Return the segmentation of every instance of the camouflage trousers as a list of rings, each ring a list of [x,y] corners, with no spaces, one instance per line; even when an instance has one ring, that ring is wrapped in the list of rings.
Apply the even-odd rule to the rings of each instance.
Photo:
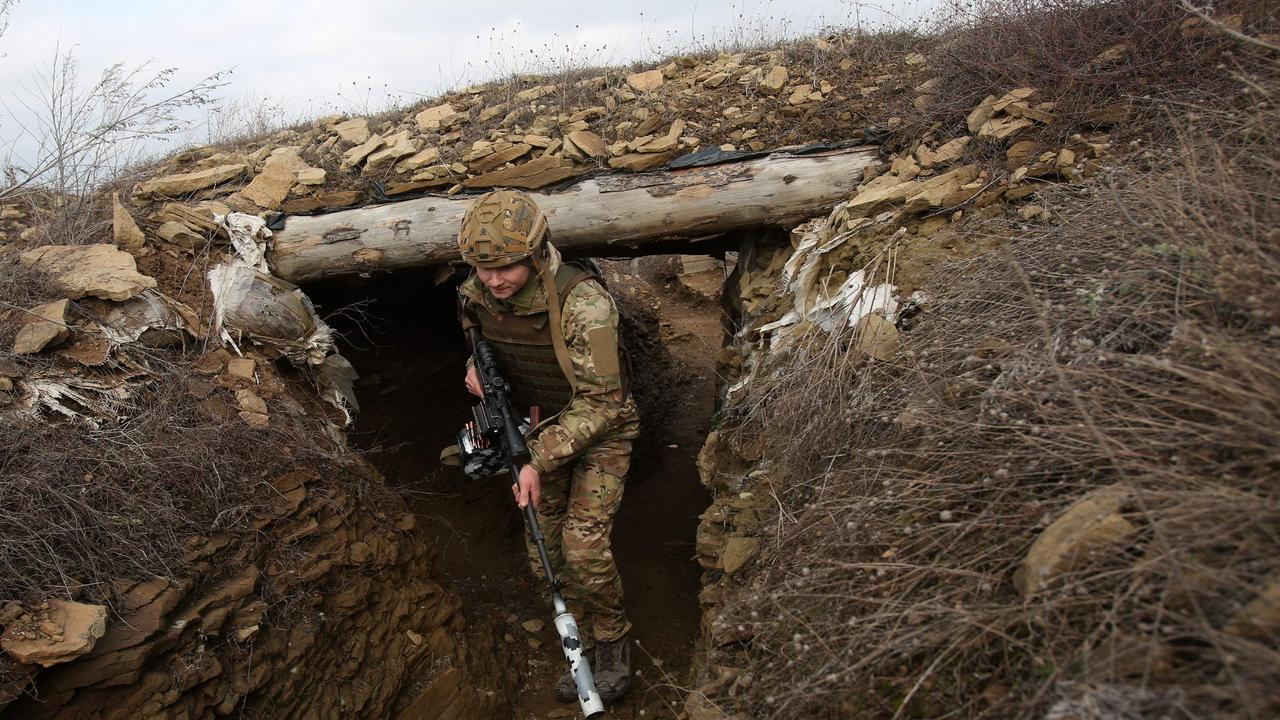
[[[626,434],[606,439],[588,448],[573,461],[542,478],[538,519],[554,572],[565,581],[564,597],[579,624],[582,637],[590,644],[590,638],[606,642],[618,639],[631,629],[623,608],[623,589],[611,548],[610,538],[614,516],[621,502],[625,479],[629,471],[633,439]],[[535,544],[525,537],[534,573],[545,582],[545,576]]]

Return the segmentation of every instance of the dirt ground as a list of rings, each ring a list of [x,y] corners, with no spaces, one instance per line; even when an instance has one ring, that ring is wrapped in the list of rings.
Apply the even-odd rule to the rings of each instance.
[[[356,389],[362,412],[350,437],[368,453],[390,483],[410,493],[422,530],[439,553],[435,565],[463,597],[468,620],[497,619],[511,653],[505,660],[524,676],[515,715],[518,720],[577,716],[577,706],[557,704],[551,691],[563,668],[546,589],[531,576],[522,541],[523,524],[505,483],[469,484],[457,469],[441,465],[438,456],[468,416],[471,400],[461,385],[465,353],[448,282],[436,288],[425,274],[381,279],[363,287],[329,287],[308,289],[343,337],[341,349],[362,375]],[[612,266],[641,283],[660,320],[662,340],[671,355],[671,412],[637,454],[614,529],[613,546],[625,587],[627,611],[634,625],[633,688],[627,699],[610,709],[609,718],[671,718],[680,700],[699,627],[699,568],[693,556],[697,521],[710,500],[698,479],[695,462],[712,414],[714,357],[721,341],[720,310],[713,299],[723,275],[715,269],[681,282],[669,271],[678,264],[667,258],[648,258]],[[367,306],[352,304],[375,297]]]

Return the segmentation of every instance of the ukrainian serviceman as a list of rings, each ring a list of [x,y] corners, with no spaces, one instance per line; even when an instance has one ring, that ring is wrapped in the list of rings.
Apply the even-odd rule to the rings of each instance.
[[[593,670],[598,691],[606,704],[618,700],[630,685],[630,647],[621,582],[610,546],[610,534],[630,464],[631,449],[639,428],[639,413],[627,386],[627,364],[619,345],[619,314],[599,276],[586,266],[563,261],[548,239],[547,219],[528,195],[515,191],[495,191],[479,197],[465,214],[458,240],[463,260],[475,269],[459,288],[463,330],[477,329],[494,348],[512,387],[513,401],[521,413],[536,407],[539,420],[528,442],[531,457],[512,489],[521,507],[533,501],[555,573],[566,581],[564,595],[582,623],[584,641],[596,643]],[[577,699],[572,679],[567,672],[556,685],[556,696],[567,703]],[[474,368],[469,364],[465,381],[469,391],[478,396],[482,393]],[[528,544],[535,574],[542,576],[542,568],[532,541]]]

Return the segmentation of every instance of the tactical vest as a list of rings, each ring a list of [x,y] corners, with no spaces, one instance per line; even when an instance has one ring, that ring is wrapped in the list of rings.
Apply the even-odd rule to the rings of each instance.
[[[512,388],[513,403],[522,411],[534,406],[539,406],[543,419],[565,410],[573,396],[573,387],[562,371],[555,354],[548,313],[543,312],[526,315],[507,314],[496,315],[477,303],[467,302],[464,309],[476,320],[482,334],[491,344],[499,357],[503,371]],[[582,266],[567,262],[561,265],[555,276],[555,284],[562,307],[571,290],[579,283],[588,279],[600,280],[597,274]]]

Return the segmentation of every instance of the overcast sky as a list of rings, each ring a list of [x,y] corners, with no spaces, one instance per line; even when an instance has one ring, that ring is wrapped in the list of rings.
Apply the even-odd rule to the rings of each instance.
[[[117,62],[178,68],[171,86],[181,86],[218,71],[234,69],[230,84],[219,93],[222,98],[269,102],[291,121],[334,112],[359,113],[380,110],[396,99],[413,100],[513,72],[553,70],[560,65],[612,65],[638,60],[653,60],[680,50],[807,33],[825,26],[869,25],[918,17],[940,0],[902,0],[883,3],[892,13],[849,0],[702,2],[651,0],[643,3],[555,2],[396,0],[222,0],[218,2],[174,2],[170,0],[20,0],[11,8],[9,29],[0,41],[0,96],[9,99],[30,85],[33,66],[50,62],[57,47],[73,50],[86,82],[97,77],[104,67]],[[0,118],[0,144],[12,146],[17,129],[13,118]]]

